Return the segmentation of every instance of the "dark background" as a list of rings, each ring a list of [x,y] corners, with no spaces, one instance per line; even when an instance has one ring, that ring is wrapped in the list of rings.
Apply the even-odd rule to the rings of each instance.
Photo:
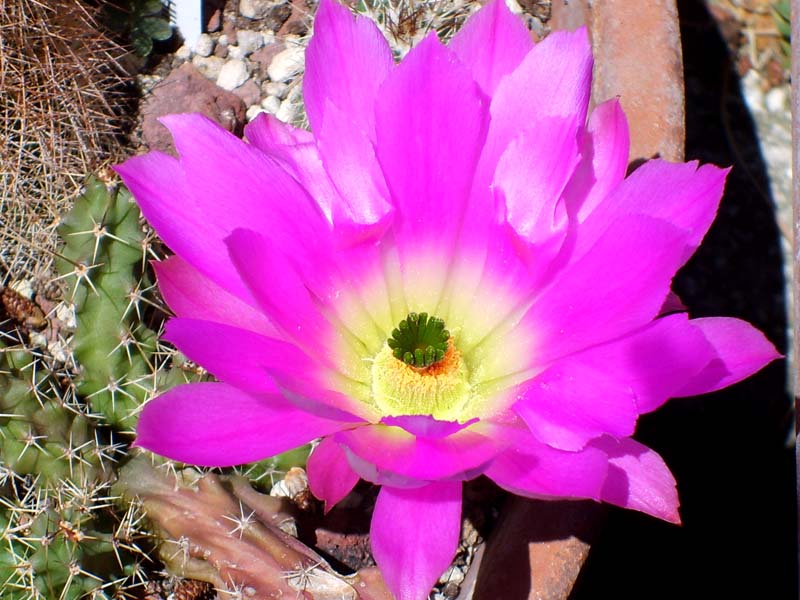
[[[680,528],[634,512],[610,507],[606,524],[597,539],[571,598],[577,600],[600,598],[711,598],[798,599],[797,532],[793,402],[787,391],[788,362],[781,361],[732,388],[702,397],[672,400],[657,412],[641,419],[636,438],[661,453],[677,479],[683,524]],[[720,212],[702,247],[677,278],[674,288],[694,316],[734,316],[750,321],[770,338],[783,353],[787,352],[787,327],[780,237],[753,121],[743,102],[736,73],[725,44],[704,3],[697,0],[679,0],[687,99],[687,158],[732,166]]]

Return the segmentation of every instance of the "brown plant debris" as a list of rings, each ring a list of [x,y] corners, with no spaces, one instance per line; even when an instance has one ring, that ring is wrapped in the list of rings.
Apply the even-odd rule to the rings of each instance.
[[[15,290],[9,287],[4,287],[0,286],[0,304],[10,319],[16,323],[27,329],[39,329],[43,327],[47,324],[47,320],[43,311],[38,305]]]
[[[155,529],[163,539],[159,553],[169,572],[176,575],[209,582],[223,595],[241,593],[248,598],[304,598],[308,600],[389,600],[389,593],[374,569],[365,569],[349,577],[338,575],[316,552],[285,532],[285,522],[294,519],[285,500],[259,494],[240,476],[202,475],[188,468],[175,475],[160,472],[143,457],[138,457],[128,463],[120,475],[119,490],[125,497],[138,499]]]
[[[12,272],[44,275],[50,270],[51,252],[58,244],[55,228],[59,214],[66,212],[87,174],[113,159],[118,152],[117,135],[124,129],[125,85],[127,77],[119,64],[127,52],[112,39],[97,20],[97,10],[81,0],[3,0],[0,12],[0,177],[0,258],[5,269]]]

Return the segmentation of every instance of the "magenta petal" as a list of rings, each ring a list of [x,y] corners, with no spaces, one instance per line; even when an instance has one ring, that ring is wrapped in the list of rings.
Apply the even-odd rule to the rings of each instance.
[[[201,238],[206,253],[222,253],[229,259],[224,239],[237,228],[246,228],[261,232],[288,253],[303,258],[330,237],[328,221],[318,205],[298,182],[276,160],[250,144],[245,143],[206,118],[196,115],[171,115],[161,119],[172,134],[181,157],[180,165],[184,172],[194,208],[199,214],[195,219],[213,224],[203,228],[214,227],[213,236],[207,235],[172,217],[182,236],[191,240]]]
[[[318,498],[324,501],[325,513],[344,498],[353,488],[359,480],[358,474],[349,466],[345,452],[331,437],[322,440],[313,450],[308,459],[307,469],[310,491]]]
[[[468,20],[462,28],[453,38],[448,46],[471,71],[474,79],[488,95],[492,96],[501,79],[513,71],[534,46],[531,35],[521,19],[511,13],[504,0],[492,0]]]
[[[570,211],[582,221],[623,181],[627,170],[630,140],[627,120],[618,99],[611,99],[595,107],[590,116],[585,136],[580,149],[582,161],[576,170],[565,195],[570,206]]]
[[[448,259],[457,234],[468,199],[474,170],[485,137],[488,115],[486,98],[456,57],[431,34],[411,50],[405,59],[380,88],[376,107],[377,139],[377,153],[396,209],[395,224],[399,243],[404,246],[437,243],[442,261]]]
[[[282,251],[281,247],[273,243],[259,233],[245,229],[237,229],[226,240],[231,258],[251,292],[273,323],[280,327],[287,337],[301,343],[308,340],[325,340],[329,335],[329,326],[321,314],[319,308],[313,301],[310,293],[294,266]]]
[[[579,123],[573,118],[546,118],[536,122],[514,139],[499,159],[494,178],[494,185],[501,190],[505,199],[506,219],[520,236],[532,243],[541,243],[550,238],[557,229],[556,209],[566,186],[579,160],[577,138]]]
[[[340,200],[337,192],[328,176],[318,152],[317,145],[313,135],[309,132],[283,123],[273,116],[266,113],[261,113],[245,127],[245,134],[251,144],[270,156],[274,160],[301,185],[320,208],[329,221],[332,213],[331,207]]]
[[[153,452],[181,462],[205,466],[229,466],[263,459],[284,452],[351,425],[318,417],[305,412],[286,402],[274,388],[271,394],[250,394],[222,383],[195,383],[178,386],[152,400],[145,405],[138,422],[136,444]]]
[[[404,416],[385,417],[380,421],[386,425],[400,427],[413,435],[428,438],[441,438],[449,436],[471,425],[477,423],[478,419],[474,419],[465,423],[460,423],[452,421],[443,421],[437,420],[428,415],[402,415]]]
[[[173,157],[154,151],[147,154],[131,158],[114,168],[136,200],[145,218],[167,244],[202,273],[230,292],[245,300],[251,300],[251,296],[228,259],[227,253],[220,252],[215,241],[225,235],[222,222],[205,216],[198,203],[189,190],[185,175],[180,163]]]
[[[373,484],[387,486],[395,488],[417,488],[422,487],[428,483],[428,482],[378,469],[375,465],[361,458],[345,446],[341,446],[345,453],[349,464],[353,471],[357,473],[360,478]]]
[[[706,366],[715,354],[711,346],[683,313],[661,318],[634,333],[621,338],[566,357],[532,380],[522,385],[519,394],[522,398],[512,407],[526,422],[538,439],[554,447],[565,450],[578,450],[592,439],[607,433],[617,437],[626,437],[633,434],[638,415],[655,409],[674,396]]]
[[[340,199],[332,208],[335,226],[343,221],[360,224],[375,224],[385,217],[392,207],[388,201],[389,195],[372,143],[365,132],[361,131],[345,112],[329,101],[326,105],[326,116],[321,128],[317,132],[319,150],[327,170],[340,194]]]
[[[213,321],[224,323],[273,337],[277,336],[277,331],[263,313],[231,294],[195,269],[186,261],[176,255],[162,261],[152,263],[156,273],[161,294],[168,305],[177,316],[181,317]]]
[[[603,231],[608,225],[625,215],[640,214],[662,219],[688,232],[684,260],[690,256],[699,245],[715,216],[724,188],[725,180],[729,170],[710,165],[698,166],[697,162],[681,163],[671,163],[658,159],[645,162],[620,184],[606,200],[598,205],[584,223],[582,235]]]
[[[168,321],[163,338],[172,343],[191,360],[199,364],[226,383],[256,392],[274,390],[274,384],[270,377],[270,368],[288,363],[307,372],[313,363],[297,348],[291,344],[228,325],[207,321],[183,318],[176,318]]]
[[[461,527],[461,482],[437,482],[419,488],[401,489],[384,486],[380,490],[373,514],[370,532],[370,540],[374,557],[389,589],[397,600],[425,600],[433,586],[454,558],[459,543]]]
[[[251,227],[268,235],[285,250],[301,257],[316,247],[317,240],[329,238],[329,224],[319,207],[293,177],[282,168],[279,162],[253,146],[242,141],[201,115],[185,114],[165,116],[161,120],[171,132],[181,157],[180,162],[155,152],[131,159],[117,168],[139,203],[144,215],[171,248],[204,274],[245,301],[251,298],[231,263],[224,240],[231,232],[240,227]]]
[[[615,338],[645,325],[657,316],[670,287],[672,277],[683,261],[683,249],[687,233],[667,223],[643,216],[628,216],[613,222],[591,250],[556,276],[552,285],[541,294],[522,321],[535,338],[537,364],[545,364],[568,354]]]
[[[333,0],[322,0],[315,17],[314,32],[305,53],[305,71],[303,82],[305,108],[313,131],[319,132],[324,122],[326,102],[330,101],[346,113],[371,139],[375,139],[375,127],[374,106],[378,88],[393,68],[394,62],[389,45],[375,24],[366,17],[355,17],[346,7]]]
[[[705,367],[714,356],[714,351],[703,335],[683,313],[661,318],[632,334],[566,357],[529,382],[522,385],[518,394],[521,398],[514,406],[514,411],[522,417],[538,439],[554,447],[564,450],[578,450],[591,440],[607,433],[619,438],[632,435],[639,415],[654,410],[675,395]]]
[[[677,294],[670,290],[660,310],[660,314],[664,315],[679,312],[686,312],[688,309]]]
[[[352,453],[376,467],[379,473],[386,472],[417,480],[426,481],[448,478],[467,479],[476,476],[484,465],[502,451],[511,441],[480,434],[473,428],[464,428],[448,436],[426,437],[413,435],[400,427],[377,424],[357,428],[336,437],[337,441],[348,448]],[[369,480],[365,473],[360,474]]]
[[[609,436],[605,436],[594,441],[591,445],[607,454],[609,466],[607,479],[603,487],[601,500],[629,509],[637,510],[676,524],[680,524],[680,516],[678,512],[679,501],[674,478],[663,460],[656,452],[629,438],[615,439]]]
[[[501,487],[515,494],[537,498],[578,498],[599,500],[607,472],[607,456],[601,451],[590,446],[574,453],[555,449],[539,441],[530,434],[524,440],[520,441],[497,457],[485,470],[485,474]]]
[[[274,390],[273,378],[296,405],[302,405],[308,412],[342,420],[357,420],[353,415],[369,418],[373,414],[369,407],[335,390],[332,383],[336,381],[333,374],[292,344],[226,325],[212,322],[178,318],[168,321],[164,338],[176,345],[189,359],[198,363],[224,382],[252,391],[267,391]]]
[[[308,143],[313,143],[314,138],[311,132],[292,126],[281,121],[274,116],[268,113],[261,112],[249,123],[245,127],[244,133],[246,138],[249,142],[263,151],[269,153],[281,146],[291,146]]]
[[[613,374],[598,371],[580,361],[568,357],[524,385],[518,394],[521,398],[511,407],[525,422],[539,440],[557,449],[571,451],[581,450],[590,440],[606,432],[618,436],[628,436],[633,434],[638,416],[634,393],[625,382],[614,379]]]
[[[536,113],[540,118],[551,117],[573,118],[579,123],[584,123],[588,108],[592,67],[592,56],[586,29],[582,28],[574,32],[555,31],[534,47],[515,70],[501,81],[491,101],[491,124],[481,162],[479,180],[489,183],[499,157],[511,141],[520,132],[520,115],[530,114],[531,107],[536,107]]]
[[[712,317],[691,320],[690,324],[702,333],[713,348],[716,355],[710,364],[678,392],[676,396],[691,396],[718,390],[733,384],[755,373],[774,360],[783,357],[761,332],[745,321],[733,318]]]
[[[634,395],[637,411],[641,414],[654,410],[663,404],[668,398],[676,396],[686,383],[700,373],[714,356],[714,350],[706,339],[685,314],[676,314],[660,318],[633,334],[610,343],[601,345],[576,355],[575,359],[625,386]],[[611,430],[607,432],[619,437],[623,436]]]

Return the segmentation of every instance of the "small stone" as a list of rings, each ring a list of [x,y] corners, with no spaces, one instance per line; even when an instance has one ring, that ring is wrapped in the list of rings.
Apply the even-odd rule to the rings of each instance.
[[[237,40],[238,44],[245,56],[252,54],[255,51],[261,48],[264,44],[264,37],[260,32],[243,29],[237,30]]]
[[[269,96],[261,102],[261,107],[267,112],[274,115],[278,112],[281,106],[281,101],[279,97],[273,96]]]
[[[765,102],[767,110],[772,113],[784,112],[787,110],[789,98],[789,92],[785,87],[781,86],[772,88],[765,96]]]
[[[766,110],[764,93],[761,88],[761,78],[756,70],[752,68],[742,79],[742,92],[747,105],[753,111],[762,112]]]
[[[766,79],[770,86],[774,87],[782,85],[786,80],[786,69],[781,61],[773,57],[768,61],[764,70],[766,77]]]
[[[228,58],[228,53],[229,45],[218,44],[215,45],[214,52],[214,56],[224,59]]]
[[[278,31],[278,35],[283,36],[291,34],[302,36],[307,34],[309,25],[308,10],[305,4],[305,0],[291,0],[287,5],[291,10],[287,18],[283,23]]]
[[[192,59],[192,63],[203,75],[209,79],[216,80],[218,77],[224,65],[224,60],[215,56],[203,57],[195,55]]]
[[[222,35],[226,36],[227,42],[229,44],[235,44],[237,41],[237,32],[235,22],[234,20],[226,20],[223,22]]]
[[[281,41],[276,41],[267,45],[266,45],[254,53],[249,57],[251,62],[258,63],[264,70],[270,65],[275,56],[285,49],[285,44]]]
[[[217,78],[217,85],[226,90],[231,91],[243,84],[247,80],[249,75],[247,65],[243,60],[228,60],[222,67]]]
[[[246,18],[253,20],[258,20],[261,30],[268,29],[277,32],[290,17],[293,11],[290,2],[286,1],[277,2],[274,0],[240,0],[239,9],[239,13]],[[306,6],[305,14],[308,10]]]
[[[271,0],[240,0],[239,5],[239,14],[244,17],[252,20],[264,18],[269,12],[272,7],[272,3]]]
[[[291,123],[294,119],[297,113],[297,106],[292,98],[288,98],[282,101],[279,110],[275,114],[276,118],[285,123]]]
[[[277,54],[273,59],[267,70],[271,80],[275,82],[283,82],[287,81],[296,75],[303,69],[304,61],[304,49],[300,46],[290,45],[284,50]]]
[[[143,122],[142,129],[145,143],[151,149],[156,149],[175,155],[172,137],[166,127],[159,123],[158,118],[169,114],[198,112],[217,122],[226,129],[240,135],[245,119],[245,106],[241,99],[230,92],[223,90],[205,77],[193,64],[194,60],[172,71],[168,77],[155,87],[145,101],[141,111]],[[195,57],[204,60],[209,58]],[[215,59],[222,64],[221,59]]]
[[[464,581],[465,575],[464,567],[460,567],[452,564],[439,579],[439,583],[444,584],[452,583],[457,585]]]
[[[246,114],[246,118],[248,122],[253,121],[257,116],[263,112],[267,112],[260,106],[256,105],[248,107]]]
[[[229,38],[227,34],[221,34],[217,40],[217,44],[220,45],[227,46],[229,43]]]
[[[182,60],[187,61],[191,58],[192,54],[191,48],[188,45],[184,44],[174,53],[176,57]]]
[[[204,57],[210,56],[213,52],[215,43],[212,37],[206,33],[202,33],[198,38],[193,49],[197,55]]]
[[[261,99],[261,91],[258,85],[252,79],[248,79],[244,84],[236,88],[233,92],[239,97],[240,97],[247,106],[258,105]]]
[[[228,51],[228,58],[235,60],[241,60],[245,58],[245,54],[241,48],[237,45],[231,45],[227,47]]]
[[[269,96],[274,96],[280,98],[284,98],[288,89],[288,85],[286,83],[278,82],[268,82],[264,84],[264,92]]]
[[[221,28],[222,22],[222,13],[221,9],[217,8],[213,12],[207,22],[206,31],[212,33],[217,31]]]

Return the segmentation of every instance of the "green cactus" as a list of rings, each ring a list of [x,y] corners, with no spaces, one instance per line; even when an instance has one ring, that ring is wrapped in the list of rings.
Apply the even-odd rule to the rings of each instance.
[[[62,221],[59,232],[65,242],[57,268],[70,282],[69,296],[75,304],[77,323],[73,344],[75,358],[80,366],[77,391],[86,401],[94,414],[102,415],[110,426],[130,430],[135,426],[139,406],[149,397],[181,383],[202,379],[197,373],[183,368],[184,358],[177,353],[168,354],[157,348],[157,333],[142,322],[146,306],[158,304],[151,292],[153,285],[144,266],[148,238],[140,225],[140,212],[123,186],[109,186],[95,178],[90,178],[82,195]],[[248,476],[257,480],[305,463],[310,448],[304,448],[245,467]]]
[[[140,539],[151,543],[150,533],[138,529],[139,515],[136,503],[116,497],[111,491],[119,463],[127,462],[124,443],[135,426],[139,408],[148,398],[179,383],[199,380],[203,376],[186,366],[182,355],[157,345],[157,333],[164,315],[149,308],[160,307],[145,260],[151,249],[137,209],[126,189],[91,178],[71,211],[63,217],[59,230],[64,243],[55,266],[68,283],[65,298],[74,304],[77,323],[72,340],[75,368],[60,367],[23,344],[5,348],[0,341],[0,598],[14,600],[112,598],[145,582],[140,569],[144,555],[137,544]],[[308,446],[240,469],[252,480],[263,480],[306,461]]]
[[[788,69],[791,65],[791,9],[789,0],[779,0],[771,5],[774,22],[780,36],[780,43],[784,67]]]
[[[158,390],[164,391],[178,384],[200,379],[198,373],[183,369],[184,358],[158,347],[158,334],[144,323],[149,308],[159,305],[153,293],[154,285],[146,264],[149,240],[140,222],[140,212],[126,189],[120,185],[108,185],[93,177],[88,180],[83,194],[61,222],[59,233],[64,241],[56,267],[70,285],[67,296],[75,305],[77,325],[73,341],[73,354],[80,367],[76,391],[88,404],[94,414],[101,415],[113,427],[129,431],[135,426],[139,407]]]
[[[43,367],[38,359],[25,349],[5,349],[0,358],[0,415],[0,455],[5,466],[19,475],[38,475],[47,485],[64,479],[93,480],[103,476],[109,466],[103,462],[102,445],[96,440],[94,426],[86,415],[66,404],[58,383],[49,370]]]
[[[111,3],[108,7],[108,19],[112,28],[128,36],[131,44],[138,55],[143,58],[149,56],[153,49],[154,42],[169,40],[173,34],[169,20],[166,15],[167,11],[161,0],[128,0],[122,3]]]
[[[0,597],[10,600],[112,598],[114,588],[128,587],[136,565],[142,558],[133,540],[143,535],[132,527],[133,517],[114,513],[110,488],[114,463],[120,457],[119,446],[69,395],[42,359],[20,345],[10,348],[0,346]]]
[[[113,598],[116,590],[130,590],[136,585],[132,579],[142,559],[137,546],[124,536],[125,530],[119,526],[119,520],[109,509],[107,485],[86,484],[71,490],[64,486],[47,490],[37,487],[35,493],[15,502],[4,499],[0,508],[0,588],[4,600],[103,598]]]
[[[124,188],[109,187],[98,179],[90,178],[85,191],[62,221],[58,231],[65,242],[56,267],[71,284],[68,296],[76,306],[77,326],[73,342],[73,354],[81,367],[77,391],[89,404],[93,412],[103,415],[111,426],[126,428],[133,427],[135,411],[152,391],[152,378],[157,335],[137,318],[143,302],[142,290],[149,286],[143,272],[145,234],[139,224],[139,211]]]

